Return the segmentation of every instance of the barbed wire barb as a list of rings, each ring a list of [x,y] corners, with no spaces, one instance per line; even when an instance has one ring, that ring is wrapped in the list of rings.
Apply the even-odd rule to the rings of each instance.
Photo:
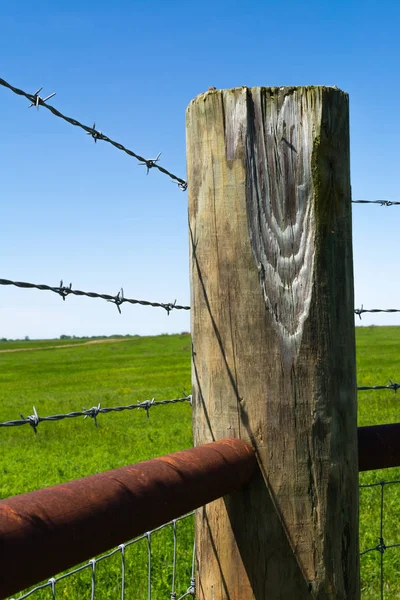
[[[400,309],[390,308],[392,309],[364,309],[362,304],[361,307],[362,308],[358,308],[354,309],[354,314],[358,316],[359,316],[360,320],[362,319],[362,314],[367,313],[399,313]]]
[[[116,306],[118,310],[119,314],[122,314],[121,307],[120,309],[121,304],[125,301],[124,296],[124,292],[122,287],[119,292],[117,294],[114,299],[107,301],[114,303]]]
[[[44,105],[46,101],[47,101],[56,95],[56,93],[51,94],[45,98],[44,99],[39,96],[39,94],[43,88],[44,87],[40,87],[33,95],[33,100],[29,108],[36,106],[37,110],[39,110],[39,105]]]
[[[144,159],[144,161],[142,162],[138,162],[139,166],[146,166],[147,170],[146,175],[148,175],[151,168],[153,168],[159,160],[159,159],[161,155],[161,151],[157,156],[156,158],[152,159]]]
[[[59,291],[58,293],[62,298],[64,302],[66,298],[71,292],[72,286],[72,283],[70,283],[68,287],[65,287],[63,284],[63,280],[61,280],[60,283]]]
[[[360,320],[362,320],[363,306],[362,304],[361,307],[362,308],[356,309],[358,308],[354,309],[354,314],[358,316]]]
[[[96,131],[96,124],[94,121],[92,131],[90,132],[86,132],[86,135],[90,135],[93,139],[96,144],[97,142],[97,140],[103,138],[102,134],[100,131]]]
[[[155,168],[162,173],[166,175],[176,182],[182,190],[187,189],[187,182],[158,164],[158,159],[160,155],[155,159],[147,159],[129,149],[123,145],[113,140],[100,132],[96,131],[94,127],[89,127],[70,117],[65,116],[54,107],[45,102],[56,94],[54,93],[43,99],[38,95],[42,88],[40,88],[36,94],[30,94],[20,89],[13,86],[0,77],[0,85],[10,90],[17,95],[26,97],[32,104],[38,107],[42,106],[49,110],[53,115],[63,120],[72,125],[80,128],[93,137],[95,141],[102,140],[108,143],[132,157],[145,164],[149,170]]]
[[[176,304],[177,300],[175,298],[174,302],[164,306],[165,310],[166,309],[167,313],[168,317],[170,313],[176,306]]]
[[[145,408],[147,417],[149,420],[150,414],[149,415],[150,408],[154,405],[155,399],[156,398],[152,398],[151,402],[150,400],[146,401],[144,408]]]
[[[41,420],[38,414],[36,409],[33,405],[33,413],[35,414],[28,416],[25,420],[25,417],[21,414],[23,413],[19,413],[21,418],[22,419],[26,422],[30,424],[33,429],[35,434],[37,434],[37,428]]]
[[[101,404],[99,403],[97,407],[96,406],[91,408],[92,409],[86,409],[83,407],[84,414],[85,412],[84,419],[88,417],[93,418],[96,427],[98,427],[97,417],[99,413],[101,408]]]

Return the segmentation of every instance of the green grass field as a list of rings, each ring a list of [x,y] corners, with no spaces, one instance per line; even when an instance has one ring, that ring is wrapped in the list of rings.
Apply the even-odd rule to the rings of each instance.
[[[190,391],[190,339],[188,334],[126,339],[86,345],[89,340],[60,340],[9,342],[0,343],[0,421],[19,419],[19,412],[26,416],[32,413],[33,405],[41,416],[93,407],[99,403],[104,407],[129,404],[152,398],[158,400],[179,397]],[[71,419],[53,423],[41,423],[36,436],[30,426],[0,428],[0,499],[183,449],[192,446],[191,409],[187,403],[152,408],[148,419],[145,411],[132,411],[98,416],[99,428],[95,427],[92,419]],[[357,328],[358,385],[386,384],[389,378],[396,382],[400,381],[400,327]],[[366,425],[400,421],[399,395],[389,390],[378,392],[359,392],[359,425]],[[153,558],[153,596],[156,600],[169,597],[172,567],[172,532],[169,528],[156,534],[152,540]],[[380,534],[380,486],[360,490],[360,550],[377,546]],[[127,550],[127,579],[126,598],[140,600],[147,597],[147,549],[144,541]],[[386,545],[400,542],[400,485],[385,486],[384,519],[384,538]],[[118,555],[102,562],[98,568],[96,598],[116,598],[120,592],[120,559]],[[183,593],[189,584],[192,543],[192,522],[179,523],[178,537],[179,555],[177,591]],[[363,600],[380,598],[380,552],[374,551],[361,557]],[[400,549],[389,549],[383,554],[385,598],[400,598]],[[57,598],[85,598],[90,590],[90,572],[84,572],[57,583]],[[360,484],[400,478],[400,468],[360,474]],[[34,598],[51,598],[49,590],[35,594]],[[16,350],[26,348],[31,350],[2,353],[1,350]]]
[[[190,339],[188,335],[130,338],[122,341],[83,345],[88,340],[40,341],[0,343],[0,350],[41,347],[37,350],[0,353],[0,421],[18,419],[20,411],[25,416],[32,414],[33,404],[40,415],[47,415],[89,408],[101,403],[102,407],[131,404],[154,397],[158,400],[180,397],[190,391]],[[97,429],[92,419],[79,418],[40,424],[36,436],[29,425],[0,429],[0,498],[36,489],[148,459],[192,446],[190,403],[183,403],[152,408],[148,419],[144,410],[99,415]],[[171,590],[173,547],[172,532],[169,528],[152,535],[153,565],[153,598],[168,598]],[[126,599],[147,599],[147,546],[145,541],[126,550]],[[99,564],[97,574],[96,599],[120,597],[121,559],[118,555]],[[177,591],[185,592],[190,582],[193,526],[190,520],[178,524],[178,550],[179,554]],[[91,573],[86,571],[57,583],[57,598],[81,599],[90,597]],[[48,599],[52,596],[48,590],[35,594],[34,598]],[[52,350],[49,346],[72,344],[76,346]]]
[[[357,351],[357,377],[359,386],[387,385],[390,379],[395,382],[400,383],[400,327],[369,327],[356,329]],[[376,550],[361,557],[362,596],[363,600],[375,600],[380,598],[380,562],[383,558],[383,578],[384,598],[391,599],[400,598],[400,548],[386,549],[383,555]],[[358,392],[358,420],[359,426],[400,422],[400,395],[391,390]],[[360,489],[360,551],[378,546],[380,534],[381,487]],[[384,487],[383,538],[387,546],[400,542],[400,484]],[[360,473],[360,484],[400,479],[400,468]]]

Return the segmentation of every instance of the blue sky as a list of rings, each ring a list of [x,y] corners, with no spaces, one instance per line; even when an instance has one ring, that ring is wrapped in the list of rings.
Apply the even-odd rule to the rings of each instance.
[[[400,37],[398,31],[400,4],[393,1],[354,0],[262,2],[176,2],[106,1],[33,2],[1,2],[0,77],[32,94],[43,85],[43,94],[58,93],[50,102],[62,112],[96,128],[140,154],[152,157],[162,152],[161,165],[185,178],[185,110],[191,99],[211,86],[226,88],[244,85],[337,85],[350,94],[352,198],[400,200],[398,188],[400,121],[398,117]],[[0,160],[1,164],[0,239],[0,278],[58,285],[61,279],[79,289],[115,294],[123,286],[126,297],[189,304],[187,195],[154,169],[148,176],[135,160],[103,142],[95,145],[90,137],[43,110],[27,109],[28,101],[0,87]],[[125,305],[120,316],[114,306],[100,300],[70,297],[65,302],[51,293],[0,287],[0,337],[57,337],[62,334],[76,335],[151,334],[189,330],[189,313],[175,311],[168,317],[163,310]],[[400,207],[355,206],[353,211],[356,306],[391,308],[400,306],[400,283],[397,275],[399,244]],[[364,315],[362,324],[400,324],[398,315]]]

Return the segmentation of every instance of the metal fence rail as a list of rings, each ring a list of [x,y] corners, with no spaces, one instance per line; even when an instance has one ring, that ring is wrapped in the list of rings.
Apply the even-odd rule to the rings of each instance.
[[[67,578],[72,577],[78,573],[87,570],[91,573],[91,600],[95,600],[97,579],[96,578],[96,568],[98,564],[118,554],[120,557],[120,596],[121,600],[125,600],[126,594],[126,550],[136,544],[143,540],[147,540],[147,596],[148,600],[152,599],[152,577],[155,573],[153,568],[152,561],[153,555],[151,541],[151,536],[157,532],[167,528],[171,526],[173,539],[173,555],[171,569],[171,585],[170,600],[182,600],[190,596],[194,599],[196,590],[195,571],[195,549],[194,544],[191,562],[191,576],[186,591],[177,592],[177,544],[178,522],[188,519],[194,515],[194,511],[189,514],[179,517],[132,540],[120,545],[116,548],[96,558],[90,560],[84,564],[68,572],[55,577],[50,578],[46,583],[39,585],[17,597],[12,598],[11,600],[24,600],[38,592],[46,589],[50,591],[51,596],[51,600],[56,600],[57,583]]]
[[[380,469],[384,469],[400,466],[400,423],[393,423],[380,425],[358,427],[357,435],[358,441],[358,461],[359,471],[368,471]]]
[[[257,469],[257,461],[254,450],[242,440],[230,438],[61,484],[5,499],[0,501],[0,600],[76,565],[89,560],[85,568],[93,567],[93,578],[97,562],[88,559],[118,546],[122,556],[121,542],[126,549],[125,539],[148,536],[149,580],[151,576],[151,537],[148,533],[163,525],[215,500],[240,489],[251,480]],[[50,579],[46,585],[55,587],[54,579]],[[151,597],[150,583],[147,598]]]
[[[153,567],[153,554],[151,536],[161,530],[171,528],[173,544],[173,552],[171,567],[170,583],[171,587],[170,600],[182,600],[189,597],[195,598],[196,593],[195,570],[195,551],[194,544],[191,562],[191,575],[186,590],[179,590],[176,585],[177,577],[177,551],[178,523],[192,517],[194,512],[187,514],[172,520],[167,523],[123,544],[101,556],[92,559],[68,572],[51,578],[45,583],[39,585],[20,595],[9,600],[23,600],[36,594],[42,590],[47,590],[51,594],[45,597],[57,600],[57,583],[76,574],[86,570],[90,573],[91,581],[90,596],[91,600],[95,600],[97,588],[96,568],[102,562],[116,555],[120,555],[119,598],[125,600],[127,595],[126,572],[127,549],[145,539],[147,548],[147,599],[151,600],[153,596],[152,578],[158,576]],[[365,555],[375,552],[379,553],[379,579],[380,599],[384,600],[385,596],[384,584],[385,580],[384,560],[387,551],[400,547],[400,543],[385,544],[384,524],[385,508],[384,497],[386,486],[400,485],[400,480],[394,480],[360,485],[360,492],[367,489],[377,489],[380,496],[379,527],[376,544],[360,551],[361,562]]]

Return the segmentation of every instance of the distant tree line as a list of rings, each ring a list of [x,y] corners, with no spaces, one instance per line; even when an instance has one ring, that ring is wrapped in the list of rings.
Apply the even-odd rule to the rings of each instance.
[[[117,338],[117,339],[142,337],[138,334],[114,334],[107,336],[108,335],[86,336],[79,336],[63,334],[56,338],[52,339],[69,340],[85,340],[108,339],[112,339]],[[24,338],[8,338],[4,337],[0,338],[0,342],[12,342],[31,341],[29,336],[25,336]],[[182,336],[190,335],[190,333],[186,331],[183,331],[179,334]],[[159,334],[162,336],[177,335],[175,334]]]
[[[137,334],[128,334],[124,335],[120,334],[113,334],[109,336],[104,335],[92,336],[79,336],[62,334],[59,337],[60,340],[81,339],[101,339],[114,338],[118,338],[123,339],[121,338],[141,337]],[[4,337],[0,338],[0,342],[7,342],[26,341],[30,341],[30,336],[26,336],[23,338],[8,338]],[[56,339],[58,338],[53,338]]]
[[[80,339],[100,339],[117,338],[119,339],[135,337],[141,337],[137,334],[113,334],[109,336],[104,335],[92,336],[76,336],[74,335],[72,336],[64,334],[60,336],[59,340]]]

